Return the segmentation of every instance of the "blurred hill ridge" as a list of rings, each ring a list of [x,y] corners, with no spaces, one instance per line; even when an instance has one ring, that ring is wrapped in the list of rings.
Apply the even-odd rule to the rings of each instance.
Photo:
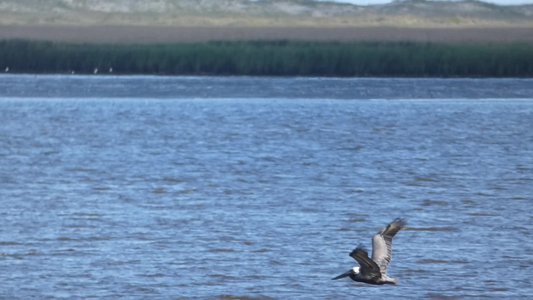
[[[533,5],[501,6],[473,0],[452,1],[398,0],[388,4],[362,6],[329,2],[318,2],[311,0],[131,0],[1,0],[0,5],[0,25],[74,25],[78,26],[107,25],[168,26],[268,26],[276,27],[289,26],[391,26],[414,27],[464,27],[495,26],[533,26]]]

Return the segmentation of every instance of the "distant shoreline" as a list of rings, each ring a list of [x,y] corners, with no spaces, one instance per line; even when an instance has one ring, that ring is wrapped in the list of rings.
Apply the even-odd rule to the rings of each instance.
[[[403,41],[417,42],[456,43],[511,43],[522,42],[533,43],[533,27],[514,27],[510,26],[492,27],[432,27],[428,28],[372,26],[366,27],[281,27],[245,27],[233,26],[211,27],[207,26],[203,27],[196,26],[186,27],[158,26],[74,26],[52,25],[2,25],[0,29],[0,40],[20,39],[24,40],[98,44],[139,44],[186,43],[216,41],[277,41],[281,40],[294,41],[327,42],[351,42],[374,41],[394,42]]]
[[[0,41],[0,69],[8,73],[102,74],[106,73],[130,75],[135,74],[158,75],[239,75],[262,76],[318,76],[341,77],[533,77],[533,43],[439,43],[417,42],[321,42],[277,41],[236,41],[157,44],[83,44],[14,40]]]

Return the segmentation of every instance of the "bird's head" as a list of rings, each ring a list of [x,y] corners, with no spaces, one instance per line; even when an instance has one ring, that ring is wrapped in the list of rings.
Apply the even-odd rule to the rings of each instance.
[[[335,280],[340,279],[346,277],[352,277],[357,275],[358,273],[359,275],[359,267],[353,267],[353,268],[346,272],[338,276],[333,278],[332,280]]]

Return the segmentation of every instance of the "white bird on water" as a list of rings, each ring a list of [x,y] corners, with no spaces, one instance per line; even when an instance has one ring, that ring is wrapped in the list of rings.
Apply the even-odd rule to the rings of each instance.
[[[387,269],[392,257],[392,239],[398,232],[405,227],[407,223],[404,219],[398,218],[392,222],[378,232],[373,238],[372,242],[373,250],[371,259],[369,258],[368,253],[364,247],[359,246],[352,251],[349,255],[357,261],[360,267],[354,267],[350,270],[332,279],[334,280],[347,277],[349,277],[354,281],[377,285],[390,284],[397,284],[398,282],[395,278],[390,278],[387,274]]]

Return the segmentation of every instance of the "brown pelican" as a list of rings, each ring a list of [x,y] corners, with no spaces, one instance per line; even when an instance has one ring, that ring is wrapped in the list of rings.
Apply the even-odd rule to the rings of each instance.
[[[369,258],[368,253],[364,247],[359,246],[352,251],[349,255],[357,261],[360,267],[355,267],[348,271],[332,279],[334,280],[347,277],[349,277],[355,281],[378,285],[387,284],[397,284],[398,280],[388,277],[387,273],[387,269],[392,257],[392,240],[396,233],[406,226],[406,221],[403,219],[397,218],[392,222],[378,232],[373,238],[372,242],[373,250],[371,259]]]

